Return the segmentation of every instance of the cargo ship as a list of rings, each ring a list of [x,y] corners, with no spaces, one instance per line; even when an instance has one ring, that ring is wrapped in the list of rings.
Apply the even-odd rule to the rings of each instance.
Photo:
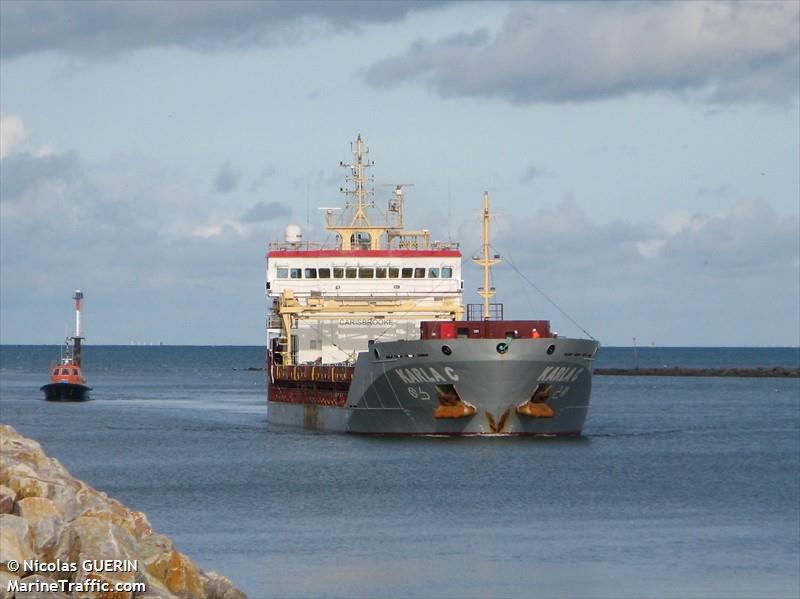
[[[73,297],[75,304],[76,320],[75,335],[66,337],[62,345],[60,361],[50,364],[50,382],[39,389],[44,392],[46,401],[83,401],[88,400],[91,389],[88,385],[81,368],[81,343],[83,339],[81,332],[81,302],[83,298],[83,293],[77,289]]]
[[[548,320],[504,320],[503,304],[491,302],[497,292],[491,285],[491,269],[501,258],[492,251],[489,238],[490,209],[488,192],[483,194],[483,239],[481,252],[471,259],[482,268],[483,284],[478,290],[482,303],[463,304],[462,256],[458,243],[431,241],[430,231],[404,228],[405,183],[394,185],[385,211],[378,212],[374,203],[374,178],[365,172],[375,164],[366,158],[369,151],[360,136],[350,145],[354,160],[339,165],[347,169],[344,208],[327,208],[325,227],[334,241],[329,245],[304,240],[299,225],[287,225],[285,240],[268,245],[265,288],[268,300],[266,360],[269,423],[316,430],[368,434],[429,435],[579,435],[589,407],[594,358],[600,344],[594,339],[568,339],[553,332]]]

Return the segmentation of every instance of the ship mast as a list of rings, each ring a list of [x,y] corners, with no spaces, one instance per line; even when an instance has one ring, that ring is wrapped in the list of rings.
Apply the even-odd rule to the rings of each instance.
[[[339,165],[350,169],[352,174],[346,177],[346,180],[355,184],[355,189],[341,189],[344,193],[355,197],[356,203],[353,218],[350,224],[351,227],[365,227],[369,228],[370,224],[366,214],[366,196],[374,194],[374,189],[370,188],[366,188],[365,183],[374,181],[374,176],[365,177],[364,169],[374,166],[374,162],[369,161],[365,162],[364,157],[369,151],[359,134],[356,141],[350,144],[352,151],[356,160],[355,164],[346,164],[341,161]]]
[[[367,200],[368,196],[374,195],[375,190],[368,185],[374,182],[374,176],[365,175],[365,169],[374,166],[374,162],[365,160],[365,156],[369,151],[359,134],[356,141],[351,143],[351,149],[355,159],[354,164],[340,162],[340,166],[349,169],[350,174],[346,176],[346,181],[353,184],[352,188],[340,188],[341,192],[353,197],[355,201],[348,200],[347,207],[351,212],[346,212],[338,222],[334,223],[334,209],[327,209],[326,229],[336,233],[340,241],[340,249],[345,251],[356,250],[381,250],[381,237],[387,235],[386,248],[390,249],[394,240],[399,238],[399,249],[417,249],[421,244],[424,249],[430,248],[429,230],[407,230],[403,228],[403,188],[412,184],[395,184],[394,196],[390,203],[385,224],[371,224],[367,215],[367,210],[374,207],[374,203]],[[393,212],[396,222],[389,222]]]
[[[500,262],[499,255],[490,258],[489,223],[490,218],[489,205],[489,193],[485,192],[483,198],[483,210],[482,214],[483,226],[483,235],[482,254],[481,258],[473,258],[473,262],[481,266],[483,270],[483,286],[479,288],[478,293],[483,299],[483,303],[482,316],[484,320],[490,320],[490,299],[496,295],[495,288],[490,286],[490,275],[491,267]]]
[[[76,290],[73,298],[75,302],[76,317],[75,334],[72,338],[73,342],[73,360],[76,365],[80,367],[81,361],[81,342],[83,338],[81,334],[81,316],[80,312],[81,302],[83,295],[82,291]]]
[[[375,194],[373,188],[367,186],[374,181],[374,176],[366,176],[364,170],[373,166],[374,162],[365,160],[365,156],[369,151],[359,134],[356,141],[351,143],[351,149],[355,159],[354,164],[340,162],[340,166],[350,170],[350,174],[346,176],[346,182],[354,184],[353,188],[340,188],[341,192],[356,199],[354,204],[348,199],[347,208],[352,208],[352,218],[348,217],[339,224],[333,224],[333,209],[328,209],[327,216],[326,228],[337,233],[341,241],[341,249],[345,250],[358,249],[369,249],[374,250],[380,248],[380,236],[386,231],[386,227],[372,225],[367,216],[367,209],[373,207],[372,203],[367,203],[367,197]]]

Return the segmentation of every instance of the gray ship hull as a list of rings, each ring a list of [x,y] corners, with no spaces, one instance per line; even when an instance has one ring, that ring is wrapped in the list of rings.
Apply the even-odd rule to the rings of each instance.
[[[359,354],[345,407],[333,407],[310,403],[268,402],[268,419],[271,423],[317,430],[370,434],[431,435],[573,435],[581,432],[588,412],[594,356],[600,343],[584,339],[542,338],[538,339],[462,339],[399,341],[372,344],[369,351]]]

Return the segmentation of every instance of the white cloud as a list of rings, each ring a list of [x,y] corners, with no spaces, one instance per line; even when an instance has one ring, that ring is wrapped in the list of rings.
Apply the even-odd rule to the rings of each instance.
[[[58,153],[55,147],[49,144],[45,144],[39,148],[36,152],[36,156],[39,158],[43,158],[50,157],[58,155]]]
[[[21,117],[14,115],[2,115],[0,118],[0,159],[4,159],[10,154],[14,147],[21,143],[28,137],[29,133]]]
[[[578,272],[610,268],[644,272],[656,268],[664,273],[679,268],[687,278],[699,274],[721,278],[741,276],[744,271],[759,277],[774,268],[783,268],[792,263],[800,250],[800,224],[797,216],[783,216],[776,214],[769,203],[763,200],[741,200],[731,205],[728,212],[721,215],[670,213],[658,223],[639,223],[622,221],[600,224],[591,222],[574,200],[566,200],[549,209],[541,210],[525,219],[501,220],[493,236],[500,251],[508,249],[540,269],[566,269]],[[702,265],[705,260],[714,266],[711,271]]]
[[[202,226],[197,227],[192,230],[192,235],[198,237],[209,239],[207,238],[217,237],[226,233],[233,232],[239,235],[243,235],[245,232],[243,227],[239,222],[229,220],[222,223]]]
[[[660,227],[665,234],[669,236],[677,235],[685,231],[699,232],[708,221],[708,216],[701,214],[681,211],[668,214],[661,219]]]
[[[586,3],[528,5],[512,10],[501,30],[492,37],[484,29],[432,42],[417,41],[405,54],[380,60],[366,71],[366,80],[378,88],[410,80],[428,85],[444,96],[500,97],[516,103],[586,101],[637,93],[666,93],[687,94],[713,102],[758,101],[785,103],[797,99],[800,67],[800,35],[798,28],[800,5],[796,2],[712,2]]]
[[[245,228],[237,221],[238,207],[221,205],[197,188],[205,186],[183,177],[178,171],[144,158],[126,157],[91,164],[75,152],[40,157],[18,152],[3,161],[2,196],[0,207],[0,252],[2,256],[0,293],[3,342],[50,342],[63,325],[57,309],[65,289],[84,288],[91,302],[91,343],[120,343],[132,338],[160,339],[169,342],[259,343],[263,337],[255,328],[242,326],[242,321],[262,322],[264,309],[263,290],[264,247],[269,238],[256,222]],[[233,314],[217,314],[220,299],[238,307]]]
[[[568,336],[583,333],[515,272],[515,267],[567,313],[606,344],[626,343],[633,336],[672,345],[790,345],[800,343],[800,222],[797,215],[778,215],[766,200],[742,200],[732,205],[726,213],[669,215],[659,222],[592,222],[575,201],[568,200],[533,213],[498,218],[492,234],[494,248],[505,260],[494,270],[493,281],[498,290],[497,301],[505,303],[507,318],[550,318],[557,329]],[[479,243],[479,225],[475,223],[461,230],[462,249],[468,258]],[[480,283],[479,268],[465,264],[465,300],[475,302],[474,290]]]
[[[660,239],[649,239],[642,241],[637,241],[636,244],[637,249],[644,258],[652,258],[657,257],[667,241]]]
[[[167,342],[261,343],[265,305],[263,291],[264,250],[273,236],[266,231],[288,212],[286,205],[258,202],[247,211],[253,218],[243,219],[241,206],[222,204],[205,188],[207,182],[185,179],[177,170],[143,159],[125,158],[92,165],[75,152],[43,157],[17,152],[4,160],[0,212],[2,331],[4,342],[47,342],[63,324],[43,317],[63,300],[59,295],[77,287],[90,291],[93,303],[93,343],[125,342],[132,338],[162,339]],[[606,344],[633,336],[673,343],[703,343],[698,331],[712,331],[711,343],[796,344],[798,329],[800,229],[797,215],[778,215],[765,200],[741,200],[725,214],[672,213],[657,222],[593,222],[574,199],[565,200],[547,209],[498,217],[491,238],[507,263],[494,271],[498,290],[510,318],[549,317],[560,332],[574,335],[561,315],[518,280],[507,264],[512,263]],[[465,256],[479,246],[479,225],[458,234]],[[467,302],[477,284],[477,268],[465,263]],[[759,324],[754,336],[742,337],[744,330],[727,325],[739,319]],[[218,312],[223,302],[238,306],[236,311]]]

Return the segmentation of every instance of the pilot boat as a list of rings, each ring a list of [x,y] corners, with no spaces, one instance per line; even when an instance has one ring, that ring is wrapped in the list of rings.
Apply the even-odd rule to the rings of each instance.
[[[50,382],[40,388],[45,393],[45,399],[49,401],[84,401],[90,399],[89,394],[90,389],[81,369],[81,343],[83,339],[81,332],[80,307],[83,293],[77,289],[74,295],[76,314],[76,320],[75,335],[66,338],[62,346],[60,360],[56,363],[51,364],[50,371]]]

